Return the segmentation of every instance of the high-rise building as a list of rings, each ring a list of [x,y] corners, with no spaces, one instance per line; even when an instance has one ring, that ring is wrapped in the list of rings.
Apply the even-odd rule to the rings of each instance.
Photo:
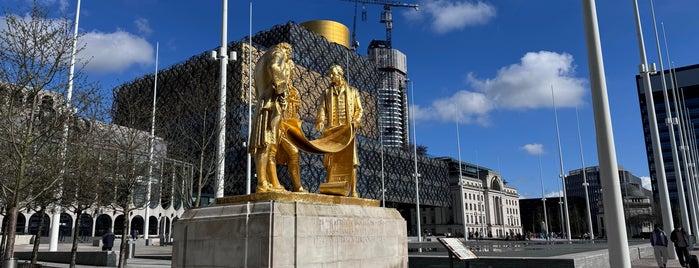
[[[658,129],[669,197],[672,211],[680,211],[678,194],[677,173],[681,172],[684,184],[685,194],[688,197],[687,187],[689,182],[696,182],[696,177],[687,179],[684,172],[687,167],[696,167],[689,155],[696,152],[697,132],[693,127],[699,120],[699,65],[692,65],[664,71],[651,75],[651,86]],[[667,108],[664,101],[661,75],[665,75],[666,85],[673,118],[680,118],[675,107],[679,107],[679,115],[681,115],[684,128],[682,132],[685,134],[687,145],[685,151],[688,155],[686,162],[681,148],[677,148],[681,170],[676,172],[673,160],[669,131],[667,124]],[[637,75],[636,80],[648,162],[654,200],[657,204],[659,199],[658,184],[653,147],[650,129],[644,84],[641,76]],[[675,124],[675,137],[678,147],[680,146],[680,131]],[[679,213],[673,213],[674,222],[679,222]],[[679,101],[675,101],[675,95]]]
[[[379,110],[379,125],[381,133],[383,136],[383,144],[388,147],[399,147],[409,144],[409,122],[407,90],[407,56],[400,51],[391,47],[388,41],[380,40],[372,40],[368,48],[368,59],[377,66],[381,75],[379,85],[377,98]]]

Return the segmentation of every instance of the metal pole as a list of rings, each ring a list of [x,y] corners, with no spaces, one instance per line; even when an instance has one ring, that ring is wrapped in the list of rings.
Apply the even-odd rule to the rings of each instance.
[[[551,85],[551,89],[553,104],[556,130],[558,146],[559,155],[560,171],[561,172],[559,176],[561,178],[562,182],[561,181],[563,192],[564,211],[565,215],[564,216],[566,237],[570,242],[571,236],[569,218],[569,211],[567,202],[567,198],[565,174],[563,162],[561,145],[559,129],[558,121],[555,102],[555,98],[553,88]]]
[[[603,192],[603,205],[605,209],[605,218],[608,242],[610,267],[621,268],[631,268],[627,236],[624,227],[623,209],[613,134],[604,70],[595,3],[595,0],[583,0],[582,4],[586,43],[587,43],[588,67],[590,74],[590,82],[597,142],[597,147],[600,170],[600,179],[603,189],[608,189]]]
[[[248,127],[248,137],[246,147],[250,145],[250,140],[252,124],[252,83],[253,79],[252,66],[252,15],[253,9],[252,0],[250,0],[249,5],[249,10],[250,14],[249,19],[249,30],[248,63]],[[251,194],[251,168],[252,162],[251,158],[251,154],[248,150],[247,155],[247,161],[246,184],[246,193],[247,195]]]
[[[591,217],[590,205],[588,188],[589,184],[587,181],[586,172],[582,142],[580,130],[580,126],[577,107],[576,110],[576,120],[578,128],[578,132],[580,149],[580,153],[582,168],[583,180],[583,184],[585,193],[586,211],[586,215],[588,224],[589,234],[590,240],[594,240],[594,236],[593,225]]]
[[[152,173],[153,175],[154,152],[155,138],[155,121],[156,111],[157,89],[158,67],[159,44],[160,43],[156,42],[156,58],[154,79],[153,98],[152,108],[151,125],[149,153],[149,161],[147,189],[147,204],[145,208],[144,230],[143,232],[145,241],[145,245],[149,245],[149,221],[150,213],[151,193],[152,189],[151,183],[153,180]]]
[[[462,163],[460,151],[460,143],[459,122],[458,113],[457,111],[456,120],[456,130],[457,138],[458,162],[458,167],[459,165],[458,172],[459,170],[458,179],[459,193],[460,197],[461,207],[461,216],[463,221],[464,237],[464,241],[468,241],[468,230],[466,222],[466,212],[464,192],[464,186],[462,176],[462,169],[461,167]]]
[[[655,164],[656,178],[658,185],[659,198],[663,223],[663,228],[666,233],[670,233],[674,229],[674,225],[672,217],[665,170],[662,154],[662,149],[659,136],[655,107],[653,96],[653,91],[650,79],[650,71],[647,64],[645,48],[642,32],[642,29],[638,7],[637,0],[632,0],[635,14],[640,59],[641,63],[639,67],[640,74],[642,77],[646,101],[648,118],[653,150],[654,160]],[[677,258],[674,250],[674,246],[671,242],[668,246],[668,252],[671,259]],[[610,218],[606,217],[608,223]],[[605,194],[610,191],[606,191],[602,194]],[[626,237],[624,232],[624,242]]]
[[[694,193],[691,204],[696,204],[699,197],[697,191],[697,178],[694,166],[694,154],[688,137],[687,120],[684,109],[679,109],[678,104],[681,100],[678,99],[678,96],[675,83],[673,82],[673,97],[676,101],[675,105],[678,112],[679,122],[679,127],[681,139],[681,143],[680,147],[682,148],[683,157],[685,164],[685,170],[689,187]],[[694,222],[694,233],[699,235],[699,229],[697,215],[698,214],[696,206],[691,206],[692,210],[692,222]],[[673,75],[670,80],[674,80]]]
[[[653,5],[653,1],[650,0],[651,6],[651,13],[653,20],[653,25],[658,56],[658,60],[660,65],[662,89],[666,114],[666,118],[665,122],[669,132],[669,136],[672,155],[672,159],[674,166],[678,197],[678,202],[680,206],[680,217],[682,224],[689,231],[689,235],[692,235],[692,231],[689,222],[688,211],[686,202],[684,186],[677,148],[676,139],[674,130],[677,119],[672,116],[672,107],[670,106],[665,77],[664,72],[663,60],[660,47]]]
[[[415,116],[416,115],[412,114],[413,131],[413,135],[414,163],[414,170],[416,197],[416,206],[417,226],[418,242],[422,241],[421,231],[422,233],[421,225],[420,210],[419,187],[419,179],[420,175],[418,171],[417,158],[416,148],[417,146],[415,124]],[[413,105],[415,105],[414,90],[413,88],[414,82],[409,81],[411,86],[411,97],[413,101]]]
[[[549,226],[547,214],[546,201],[543,179],[543,173],[541,161],[541,156],[539,153],[539,160],[540,176],[541,180],[542,198],[543,208],[545,223],[545,237],[548,241],[549,233]]]
[[[219,57],[220,63],[220,77],[219,100],[219,115],[218,130],[219,128],[216,152],[217,168],[216,172],[217,184],[215,197],[219,198],[224,196],[224,183],[225,161],[226,109],[227,102],[226,100],[227,64],[228,60],[227,43],[227,24],[228,2],[227,0],[222,0],[223,7],[222,10],[222,21],[221,44]]]
[[[385,180],[384,159],[384,152],[383,131],[383,121],[382,116],[379,116],[378,121],[379,119],[380,131],[379,129],[380,139],[381,161],[381,197],[382,207],[385,207],[385,195],[386,191],[385,184]]]
[[[696,204],[696,190],[694,187],[693,178],[690,174],[690,167],[688,164],[685,138],[685,134],[683,128],[684,122],[682,110],[679,108],[678,104],[679,100],[671,70],[670,56],[666,38],[664,24],[661,22],[663,32],[664,42],[668,63],[668,71],[670,74],[670,84],[672,87],[674,109],[677,115],[678,116],[673,118],[673,123],[677,125],[680,143],[679,147],[682,153],[682,160],[684,163],[684,174],[687,181],[687,187],[689,195],[690,204]],[[699,232],[697,225],[697,206],[690,206],[689,211],[691,219],[694,224],[693,226],[687,225],[687,229],[690,229],[690,234],[694,233],[695,237]],[[659,58],[661,63],[661,69],[662,73],[664,90],[667,90],[664,79],[665,73],[662,63],[662,58]],[[655,28],[656,39],[656,44],[658,48],[658,54],[661,55],[657,31],[657,28]],[[654,23],[654,28],[655,24],[654,8],[652,0],[651,1],[651,5]],[[679,159],[677,159],[676,165],[679,165]],[[668,106],[666,109],[670,109]]]
[[[77,46],[78,31],[80,7],[80,0],[78,0],[76,10],[76,19],[75,19],[72,49],[69,71],[68,83],[68,87],[66,95],[66,111],[70,113],[72,112],[72,96],[73,84]],[[58,241],[60,229],[60,218],[62,207],[56,203],[51,217],[51,221],[49,243],[49,251],[57,251],[58,247]],[[60,176],[65,176],[65,164],[67,152],[67,146],[69,130],[68,121],[64,121],[63,124],[61,146],[61,157],[63,164]]]

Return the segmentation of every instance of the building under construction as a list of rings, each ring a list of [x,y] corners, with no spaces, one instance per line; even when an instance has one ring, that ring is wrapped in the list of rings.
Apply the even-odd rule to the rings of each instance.
[[[292,22],[277,26],[248,38],[228,44],[228,50],[237,52],[239,59],[229,64],[227,76],[227,105],[225,181],[225,195],[240,195],[246,192],[248,172],[246,140],[248,136],[249,101],[255,96],[249,96],[251,72],[257,60],[268,48],[281,42],[287,42],[293,46],[293,59],[296,64],[293,75],[293,84],[298,89],[302,102],[299,115],[303,122],[302,128],[309,140],[319,138],[321,133],[314,129],[317,104],[320,95],[330,84],[328,68],[336,64],[343,67],[349,84],[360,90],[364,108],[363,125],[358,131],[357,142],[360,164],[357,170],[357,190],[362,198],[382,199],[382,189],[385,188],[386,206],[397,208],[408,222],[409,233],[415,234],[416,228],[411,223],[415,221],[416,187],[416,172],[419,179],[419,202],[423,207],[450,207],[448,168],[444,161],[413,154],[413,150],[406,146],[389,148],[381,145],[380,123],[381,107],[379,101],[382,75],[374,62],[356,53],[350,48],[345,34],[335,35],[328,33],[349,32],[342,24],[325,21],[315,21],[300,25]],[[168,141],[169,154],[185,162],[194,163],[203,174],[212,176],[215,166],[215,141],[218,104],[218,62],[205,52],[159,72],[157,88],[156,136]],[[129,126],[149,131],[155,76],[149,75],[120,86],[114,90],[113,120],[118,124],[125,122],[137,122]],[[322,155],[300,153],[302,186],[310,192],[318,192],[319,184],[327,178]],[[280,181],[290,190],[290,179],[285,167],[278,168]],[[207,181],[204,192],[214,193],[214,179]],[[254,173],[251,177],[252,189],[256,184]],[[407,118],[403,123],[407,131]],[[407,104],[407,100],[401,99],[402,104]],[[407,132],[401,139],[407,140]],[[408,117],[404,111],[401,116]]]

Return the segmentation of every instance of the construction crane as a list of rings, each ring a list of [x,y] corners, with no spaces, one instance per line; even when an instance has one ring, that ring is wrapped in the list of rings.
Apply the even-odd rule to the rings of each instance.
[[[381,16],[380,22],[385,24],[386,32],[386,42],[389,48],[391,48],[391,31],[393,27],[392,24],[393,21],[391,7],[409,7],[413,8],[417,11],[420,7],[416,4],[402,3],[393,1],[371,0],[344,0],[342,1],[353,2],[355,3],[355,12],[354,16],[352,33],[352,37],[351,43],[352,47],[356,49],[358,47],[358,43],[356,39],[356,31],[357,9],[358,3],[367,4],[372,4],[383,5],[384,9]],[[366,9],[364,5],[362,8],[362,21],[366,21]]]

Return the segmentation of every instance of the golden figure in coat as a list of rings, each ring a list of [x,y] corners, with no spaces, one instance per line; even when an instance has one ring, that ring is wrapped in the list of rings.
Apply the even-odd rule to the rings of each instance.
[[[337,65],[332,65],[329,70],[331,80],[331,84],[322,95],[316,119],[316,129],[323,132],[323,137],[332,133],[334,128],[340,128],[349,126],[351,135],[355,135],[355,130],[361,125],[363,110],[358,90],[348,85],[344,78],[344,73],[342,68]],[[358,197],[356,189],[357,177],[356,168],[359,164],[359,160],[355,143],[355,139],[352,139],[350,144],[341,151],[333,153],[326,153],[324,156],[324,164],[327,169],[327,182],[320,185],[320,193],[354,197]]]
[[[290,175],[294,192],[306,192],[301,184],[300,174],[299,151],[298,147],[293,143],[290,140],[287,133],[288,128],[293,127],[301,129],[301,122],[298,115],[298,111],[301,106],[301,100],[297,89],[290,84],[287,99],[287,105],[282,114],[282,123],[280,127],[280,145],[282,150],[279,150],[276,157],[276,162],[279,164],[287,165]]]
[[[249,152],[253,155],[257,174],[256,193],[287,191],[280,184],[277,177],[276,164],[277,151],[281,140],[280,133],[280,124],[283,112],[287,109],[287,101],[291,84],[291,75],[295,65],[292,59],[292,46],[287,43],[279,43],[271,48],[261,56],[255,67],[254,76],[257,105],[252,124]]]

